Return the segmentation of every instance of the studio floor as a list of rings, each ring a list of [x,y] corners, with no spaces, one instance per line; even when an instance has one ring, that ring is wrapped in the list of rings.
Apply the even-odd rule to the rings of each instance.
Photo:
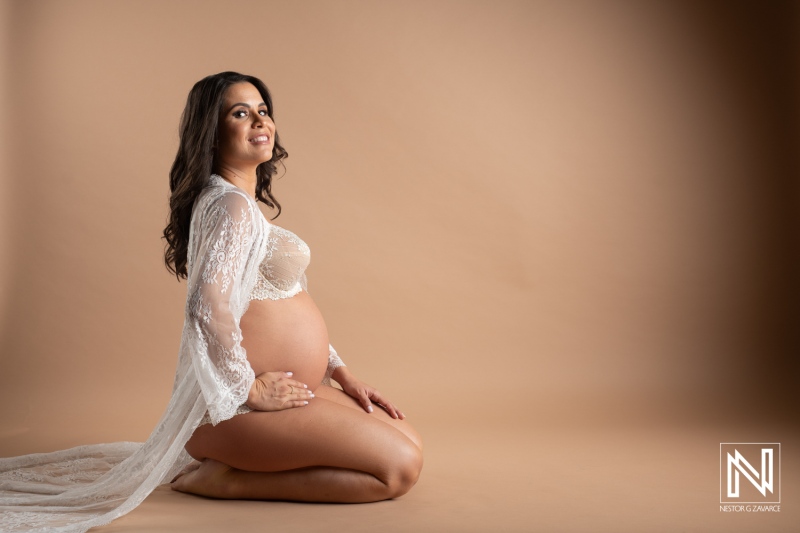
[[[421,427],[425,443],[425,464],[420,481],[410,493],[393,501],[353,505],[211,500],[178,493],[163,484],[133,512],[107,526],[91,530],[100,533],[145,532],[289,531],[408,532],[693,532],[797,532],[800,528],[800,453],[800,432],[785,423],[754,427],[706,423],[689,425],[608,425],[569,427],[553,424],[541,427],[486,426]],[[721,512],[719,501],[719,442],[761,442],[767,434],[772,442],[781,442],[781,512]]]

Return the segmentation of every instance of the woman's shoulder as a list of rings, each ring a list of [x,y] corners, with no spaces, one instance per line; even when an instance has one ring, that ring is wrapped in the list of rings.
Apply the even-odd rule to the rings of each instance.
[[[258,209],[254,201],[246,192],[225,180],[218,175],[212,174],[209,180],[198,197],[197,206],[205,211],[212,210],[216,211],[221,210],[231,213],[238,213],[243,210],[251,215]]]

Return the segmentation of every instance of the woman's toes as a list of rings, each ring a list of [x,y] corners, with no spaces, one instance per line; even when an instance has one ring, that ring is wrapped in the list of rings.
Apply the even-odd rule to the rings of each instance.
[[[188,473],[181,473],[171,482],[170,486],[172,490],[184,492],[190,492],[189,487],[191,484],[189,479],[195,472],[190,472]]]

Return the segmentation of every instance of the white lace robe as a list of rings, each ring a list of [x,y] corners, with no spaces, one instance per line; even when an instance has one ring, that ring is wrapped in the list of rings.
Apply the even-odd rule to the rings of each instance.
[[[145,443],[121,442],[83,446],[61,451],[0,459],[0,532],[25,531],[83,532],[94,526],[106,524],[132,510],[160,484],[169,481],[192,460],[183,447],[207,412],[213,425],[232,417],[247,398],[254,376],[241,343],[240,319],[247,308],[251,291],[257,279],[258,267],[268,251],[269,224],[249,194],[214,175],[196,200],[192,214],[188,259],[187,299],[184,324],[172,397],[162,417]],[[344,365],[330,345],[327,381],[335,367]],[[304,275],[300,281],[307,291]]]

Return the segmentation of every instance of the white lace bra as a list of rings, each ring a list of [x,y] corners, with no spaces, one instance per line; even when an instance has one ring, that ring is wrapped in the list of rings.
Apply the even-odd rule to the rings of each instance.
[[[258,268],[258,278],[249,296],[250,300],[256,299],[261,300],[267,299],[276,300],[292,297],[306,288],[304,273],[310,262],[310,249],[307,244],[292,232],[281,227],[270,223],[261,213],[260,221],[268,232],[267,239],[266,254]],[[211,174],[212,181],[233,188],[239,188],[217,174]]]
[[[274,300],[292,297],[303,289],[302,282],[303,275],[310,261],[310,249],[307,244],[292,232],[267,221],[269,229],[267,249],[267,253],[260,265],[258,278],[248,298],[262,300],[268,298]]]

